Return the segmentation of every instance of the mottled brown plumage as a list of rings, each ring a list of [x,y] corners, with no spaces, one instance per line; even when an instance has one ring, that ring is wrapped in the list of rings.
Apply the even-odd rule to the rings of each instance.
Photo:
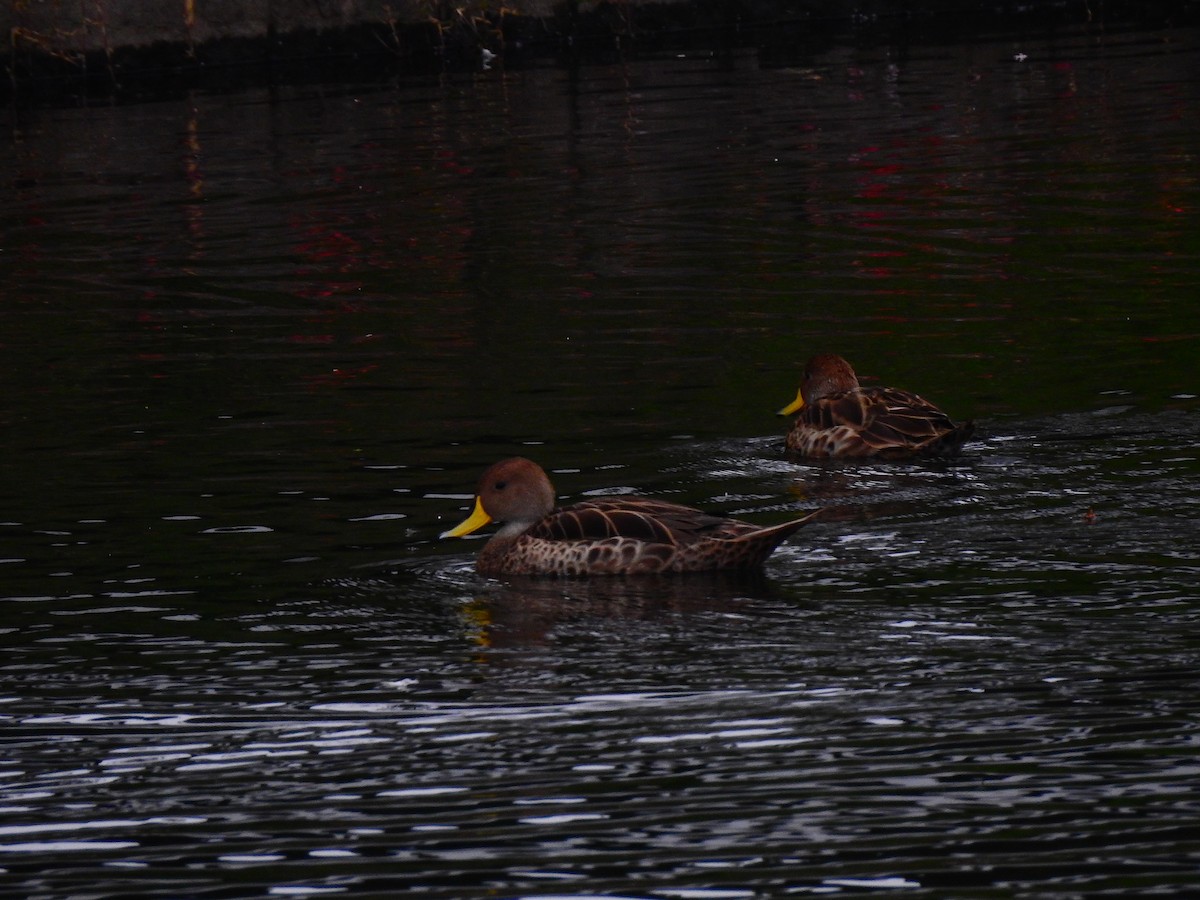
[[[543,469],[528,459],[516,457],[493,464],[480,478],[473,514],[442,537],[466,535],[495,520],[504,524],[477,555],[476,570],[485,575],[596,575],[748,569],[760,566],[783,540],[816,516],[818,511],[776,526],[766,527],[710,514],[681,505],[648,498],[623,496],[595,499],[555,509],[553,488]]]
[[[861,388],[850,363],[835,354],[820,354],[808,360],[796,401],[780,411],[781,416],[799,412],[786,438],[786,445],[789,450],[806,457],[857,458],[874,457],[955,456],[975,429],[972,421],[957,424],[933,404],[912,392],[891,388]]]

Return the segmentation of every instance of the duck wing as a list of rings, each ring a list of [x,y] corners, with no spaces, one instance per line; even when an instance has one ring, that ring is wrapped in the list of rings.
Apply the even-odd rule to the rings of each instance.
[[[676,545],[693,541],[702,536],[720,533],[732,520],[676,504],[655,499],[623,496],[583,502],[553,511],[525,532],[529,537],[552,541],[598,541],[613,538],[626,538],[650,544]]]
[[[839,394],[822,400],[800,412],[806,424],[815,429],[826,431],[841,429],[844,434],[851,433],[864,450],[884,455],[890,452],[905,452],[917,450],[939,441],[951,434],[956,434],[961,429],[943,411],[925,399],[911,392],[892,388],[875,388]],[[958,438],[960,445],[966,434]]]

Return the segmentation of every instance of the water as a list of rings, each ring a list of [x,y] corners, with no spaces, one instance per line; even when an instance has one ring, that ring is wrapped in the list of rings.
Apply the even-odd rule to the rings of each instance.
[[[609,68],[499,72],[381,89],[315,88],[35,113],[0,147],[6,476],[0,491],[0,893],[32,897],[426,896],[709,898],[842,895],[1082,897],[1186,892],[1200,882],[1198,459],[1197,35],[1193,32],[1088,33],[951,46],[845,49],[789,60],[652,59]],[[513,451],[539,459],[567,500],[597,489],[635,489],[766,522],[821,505],[831,512],[779,550],[761,577],[495,583],[472,574],[476,542],[435,540],[462,516],[479,470]],[[915,389],[980,427],[962,460],[933,464],[802,464],[783,458],[776,409],[792,398],[803,357],[821,349],[845,353],[866,377]]]

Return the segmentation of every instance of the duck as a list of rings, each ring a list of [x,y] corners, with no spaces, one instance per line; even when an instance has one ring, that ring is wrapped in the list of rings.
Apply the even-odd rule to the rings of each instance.
[[[557,508],[554,487],[540,465],[524,457],[511,457],[489,466],[478,482],[472,514],[459,525],[441,534],[441,538],[462,537],[496,521],[501,526],[478,553],[475,570],[484,576],[517,575],[586,576],[748,570],[759,568],[784,540],[818,516],[820,509],[784,523],[766,527],[653,498],[627,495],[597,498]]]
[[[786,438],[786,449],[797,455],[813,458],[874,458],[951,457],[957,455],[975,430],[973,421],[957,423],[935,405],[910,391],[885,387],[862,388],[850,362],[835,354],[823,352],[808,359],[795,401],[779,410],[779,415],[798,414]]]

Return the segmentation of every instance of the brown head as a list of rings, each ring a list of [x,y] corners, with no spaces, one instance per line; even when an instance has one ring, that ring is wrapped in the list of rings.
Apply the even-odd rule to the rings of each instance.
[[[553,510],[555,501],[554,489],[543,469],[531,460],[521,457],[513,457],[493,464],[482,475],[477,486],[475,507],[471,516],[455,528],[443,533],[441,537],[456,537],[471,533],[492,521],[504,523],[508,526],[504,531],[523,531]]]
[[[810,358],[806,364],[801,384],[795,401],[779,411],[779,415],[790,415],[804,407],[827,397],[849,391],[858,390],[860,386],[856,375],[850,364],[843,358],[835,354],[819,354]]]

